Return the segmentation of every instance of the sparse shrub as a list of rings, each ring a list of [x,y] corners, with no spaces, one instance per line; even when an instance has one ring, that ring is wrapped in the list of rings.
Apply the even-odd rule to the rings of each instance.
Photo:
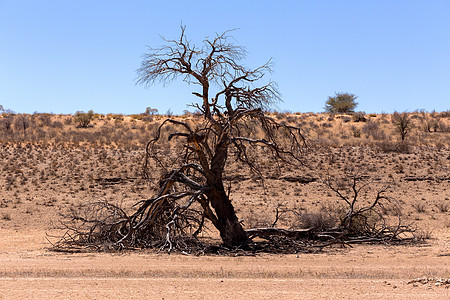
[[[55,121],[51,123],[51,127],[53,128],[57,128],[62,129],[64,127],[63,123],[62,123],[59,121]]]
[[[357,128],[354,125],[353,127],[352,125],[351,130],[353,134],[353,137],[358,138],[360,138],[361,134],[361,130]]]
[[[366,198],[364,190],[368,192],[372,190],[369,183],[365,182],[362,177],[353,174],[346,178],[337,179],[329,177],[325,184],[344,202],[345,209],[338,210],[339,222],[339,228],[349,236],[355,236],[358,240],[365,236],[371,239],[392,240],[398,239],[401,231],[404,230],[404,233],[413,233],[412,229],[401,225],[401,219],[398,215],[398,224],[392,227],[387,225],[387,220],[383,214],[385,205],[392,206],[396,206],[396,204],[390,197],[384,194],[388,191],[388,186],[377,191],[372,201],[365,199],[362,202],[360,198]]]
[[[87,128],[89,125],[93,117],[94,112],[91,110],[86,113],[82,111],[77,111],[75,114],[74,119],[77,124],[77,127],[82,128]]]
[[[391,152],[404,153],[410,153],[411,151],[411,146],[408,142],[404,141],[396,142],[385,139],[383,140],[377,144],[378,148],[383,152],[387,153]]]
[[[412,127],[412,123],[408,113],[406,112],[401,113],[395,112],[394,113],[391,118],[392,123],[400,134],[401,135],[401,139],[404,140]]]
[[[286,121],[289,123],[293,123],[297,120],[296,119],[294,116],[290,115],[289,114],[286,118]]]
[[[317,212],[313,213],[307,213],[301,214],[300,219],[301,227],[304,228],[312,228],[313,233],[314,232],[323,232],[329,230],[337,225],[336,220],[335,218],[334,218],[330,215],[323,212]]]
[[[34,131],[34,137],[39,140],[44,140],[47,136],[47,132],[45,131],[41,128],[36,128]]]
[[[344,123],[347,123],[351,121],[351,118],[349,117],[343,117],[342,120]]]
[[[442,121],[441,120],[438,124],[438,130],[441,132],[450,132],[450,126],[448,126]]]
[[[188,110],[183,110],[183,112],[182,116],[185,117],[189,117],[193,115],[193,113]]]
[[[276,119],[279,120],[283,119],[284,118],[284,114],[279,112],[275,110],[273,113]]]
[[[71,117],[67,117],[69,118],[65,118],[64,121],[64,125],[71,125],[73,120],[72,119]]]
[[[419,241],[427,240],[432,238],[433,232],[432,230],[419,230],[413,235],[415,235],[415,239]]]
[[[449,204],[445,202],[439,202],[436,206],[439,210],[441,213],[445,213],[449,212]]]
[[[353,112],[356,107],[358,103],[356,102],[357,96],[353,94],[349,93],[345,93],[341,92],[342,93],[335,93],[334,97],[329,96],[327,102],[326,100],[325,110],[330,113],[348,113]]]
[[[11,221],[11,217],[9,213],[3,213],[2,215],[2,219],[6,221]]]
[[[445,148],[444,142],[443,144],[442,142],[438,140],[439,141],[435,141],[434,145],[437,150],[439,151]]]
[[[381,136],[379,128],[379,123],[375,121],[369,120],[364,124],[364,125],[362,128],[362,132],[368,137],[370,136],[376,140],[377,140],[381,139]]]
[[[170,118],[174,115],[173,111],[169,108],[166,113],[166,116]]]
[[[144,114],[148,116],[149,115],[153,116],[154,115],[158,114],[158,109],[149,107],[147,107],[145,112]]]
[[[157,130],[158,126],[158,124],[154,123],[149,123],[147,126],[147,130],[150,132],[155,132]]]
[[[313,121],[310,121],[308,124],[311,129],[318,129],[319,127],[320,126]]]
[[[108,114],[109,117],[115,120],[124,121],[124,118],[123,114]]]
[[[29,116],[28,116],[24,114],[19,114],[15,119],[14,123],[14,127],[19,131],[23,131],[23,135],[25,136],[26,134],[26,130],[30,127],[31,123]]]
[[[262,217],[257,215],[253,212],[250,212],[244,219],[244,224],[246,228],[253,228],[266,227],[270,227],[273,222],[273,220],[271,220],[267,217],[269,216]]]
[[[439,115],[439,117],[444,118],[450,118],[450,110],[446,110],[448,111],[441,112]]]
[[[353,122],[366,122],[367,120],[365,116],[365,112],[357,112],[352,116]]]
[[[436,118],[427,118],[424,122],[424,128],[425,132],[437,132],[440,126],[440,118],[438,117],[434,117]]]
[[[13,114],[3,114],[3,118],[0,119],[0,124],[4,131],[8,133],[11,133],[12,131],[12,125],[14,121],[14,117],[15,118]]]
[[[51,115],[47,113],[43,113],[41,114],[35,114],[35,117],[36,115],[38,121],[38,125],[36,126],[42,126],[40,127],[49,126],[51,125]]]
[[[142,117],[142,121],[147,122],[153,122],[154,118],[153,116],[147,116],[143,118]]]
[[[415,209],[417,213],[422,213],[426,212],[426,204],[422,202],[418,202],[418,203],[413,204],[413,206]]]

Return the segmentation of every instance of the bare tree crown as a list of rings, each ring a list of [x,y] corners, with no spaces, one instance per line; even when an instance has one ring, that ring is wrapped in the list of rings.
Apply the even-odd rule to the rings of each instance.
[[[259,87],[255,87],[255,83],[271,72],[271,61],[253,70],[242,66],[239,62],[247,56],[244,47],[234,45],[231,41],[230,30],[218,35],[213,39],[205,38],[201,47],[193,46],[185,36],[185,27],[181,27],[181,34],[179,40],[164,40],[168,45],[158,48],[149,48],[149,53],[146,54],[138,71],[138,84],[151,85],[156,82],[167,84],[181,76],[185,82],[201,85],[201,92],[193,92],[193,94],[201,98],[201,106],[197,104],[194,105],[208,118],[212,120],[213,116],[221,116],[225,111],[230,118],[236,115],[238,110],[262,108],[278,100],[279,96],[275,83],[271,81]],[[210,98],[210,87],[213,83],[218,89],[216,94]]]

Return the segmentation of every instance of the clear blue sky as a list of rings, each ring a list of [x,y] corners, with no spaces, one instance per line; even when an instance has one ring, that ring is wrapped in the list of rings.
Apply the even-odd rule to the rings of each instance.
[[[73,113],[78,110],[92,110],[102,113],[142,113],[148,105],[163,113],[169,109],[180,114],[196,97],[190,94],[198,88],[179,81],[166,87],[158,85],[147,88],[135,84],[136,71],[148,46],[162,46],[160,35],[170,38],[178,37],[181,22],[187,26],[187,35],[194,42],[228,29],[241,28],[233,33],[238,44],[247,47],[248,59],[243,63],[250,67],[257,67],[273,57],[275,64],[272,80],[277,81],[283,100],[277,109],[298,112],[321,112],[328,96],[341,91],[354,93],[359,96],[357,109],[368,112],[388,112],[421,109],[442,111],[450,109],[450,0],[380,0],[256,1],[176,1],[52,0],[0,0],[0,104],[17,112],[34,112]]]

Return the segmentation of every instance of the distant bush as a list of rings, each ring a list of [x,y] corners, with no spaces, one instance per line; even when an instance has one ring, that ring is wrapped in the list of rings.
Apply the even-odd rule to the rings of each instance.
[[[372,136],[376,140],[379,135],[379,123],[371,120],[369,120],[362,128],[362,132],[368,136],[366,137]]]
[[[174,115],[173,111],[169,108],[166,113],[166,116],[170,118],[174,116]]]
[[[284,114],[277,111],[275,111],[274,114],[277,120],[280,120],[285,118]]]
[[[424,121],[424,130],[427,132],[439,132],[437,131],[444,132],[448,132],[448,128],[440,116],[438,116],[434,118],[426,118]]]
[[[26,135],[26,131],[31,125],[31,121],[28,115],[23,114],[19,114],[15,119],[14,124],[15,129],[18,131],[23,131],[24,136]]]
[[[107,118],[108,120],[113,119],[117,121],[117,120],[120,121],[124,121],[124,115],[122,114],[114,114],[110,113],[112,114],[107,114]]]
[[[391,121],[394,126],[395,126],[396,130],[401,136],[402,142],[406,137],[406,136],[409,132],[412,129],[413,125],[410,118],[408,113],[407,112],[397,113],[399,112],[394,112],[394,113],[391,117]]]
[[[440,121],[438,125],[439,125],[439,131],[444,132],[450,132],[450,126],[447,126],[444,122]]]
[[[154,117],[152,116],[147,116],[145,117],[144,118],[143,116],[142,121],[149,123],[147,122],[152,122],[154,121]]]
[[[62,122],[58,121],[55,121],[53,122],[49,125],[53,128],[57,128],[61,129],[65,126],[64,125]]]
[[[353,115],[352,120],[353,118],[353,122],[366,122],[367,120],[365,116],[365,112],[360,111],[362,112],[357,112]]]
[[[391,152],[404,153],[411,153],[411,145],[407,142],[403,140],[398,142],[395,142],[387,140],[383,140],[377,144],[378,148],[383,152],[387,153]]]
[[[347,123],[351,121],[351,118],[349,117],[343,117],[342,120],[344,123]]]
[[[158,109],[149,107],[147,107],[145,112],[144,115],[153,115],[151,116],[158,114]]]
[[[358,103],[356,102],[357,96],[353,94],[349,93],[335,93],[334,97],[329,96],[327,102],[326,100],[325,110],[330,113],[346,113],[353,112],[356,107]]]
[[[46,126],[50,126],[51,124],[51,114],[47,113],[36,113],[32,115],[37,119],[37,126],[43,127]]]
[[[358,138],[362,137],[361,136],[361,130],[355,127],[356,126],[351,126],[351,128],[350,128],[352,132],[353,136],[353,137]]]
[[[440,115],[441,118],[450,118],[450,110],[446,110],[448,111],[441,112]]]
[[[74,120],[77,125],[77,127],[82,128],[87,128],[89,125],[94,115],[94,112],[91,110],[86,113],[82,111],[78,111],[75,113]]]
[[[64,119],[64,125],[71,125],[73,121],[71,117],[68,117]]]
[[[5,114],[7,115],[3,115],[3,116],[0,120],[0,125],[3,130],[8,133],[11,133],[12,129],[12,125],[14,121],[14,117],[15,118],[13,114]]]

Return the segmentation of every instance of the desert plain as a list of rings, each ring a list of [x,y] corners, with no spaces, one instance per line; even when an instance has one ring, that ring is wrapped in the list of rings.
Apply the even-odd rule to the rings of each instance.
[[[98,200],[108,200],[129,210],[136,201],[152,197],[160,174],[155,171],[149,179],[143,179],[142,172],[145,146],[164,116],[95,115],[89,127],[79,129],[72,115],[35,114],[26,116],[28,123],[25,129],[13,122],[10,128],[0,130],[0,299],[124,299],[355,299],[450,299],[450,116],[448,112],[416,112],[409,114],[414,125],[406,138],[407,146],[397,148],[400,138],[389,114],[364,115],[365,121],[350,116],[307,113],[289,114],[274,113],[273,118],[303,128],[309,147],[303,157],[304,165],[279,167],[261,153],[260,162],[266,179],[262,182],[249,171],[230,157],[226,177],[237,213],[246,228],[270,226],[274,221],[276,208],[284,207],[297,212],[298,219],[280,219],[280,225],[302,224],[302,217],[320,213],[326,215],[342,205],[341,200],[324,183],[327,177],[342,178],[350,172],[358,171],[371,185],[360,201],[369,201],[380,187],[389,186],[388,192],[396,207],[386,207],[386,217],[400,216],[402,222],[414,228],[416,241],[402,244],[338,244],[321,249],[290,254],[220,255],[158,252],[154,249],[105,252],[92,251],[72,252],[56,252],[51,246],[61,232],[56,229],[62,213],[68,208]],[[201,237],[219,243],[216,232],[211,226]],[[159,149],[175,161],[175,146],[167,142],[167,147]],[[195,114],[175,117],[196,122]],[[294,180],[306,177],[313,180]]]

